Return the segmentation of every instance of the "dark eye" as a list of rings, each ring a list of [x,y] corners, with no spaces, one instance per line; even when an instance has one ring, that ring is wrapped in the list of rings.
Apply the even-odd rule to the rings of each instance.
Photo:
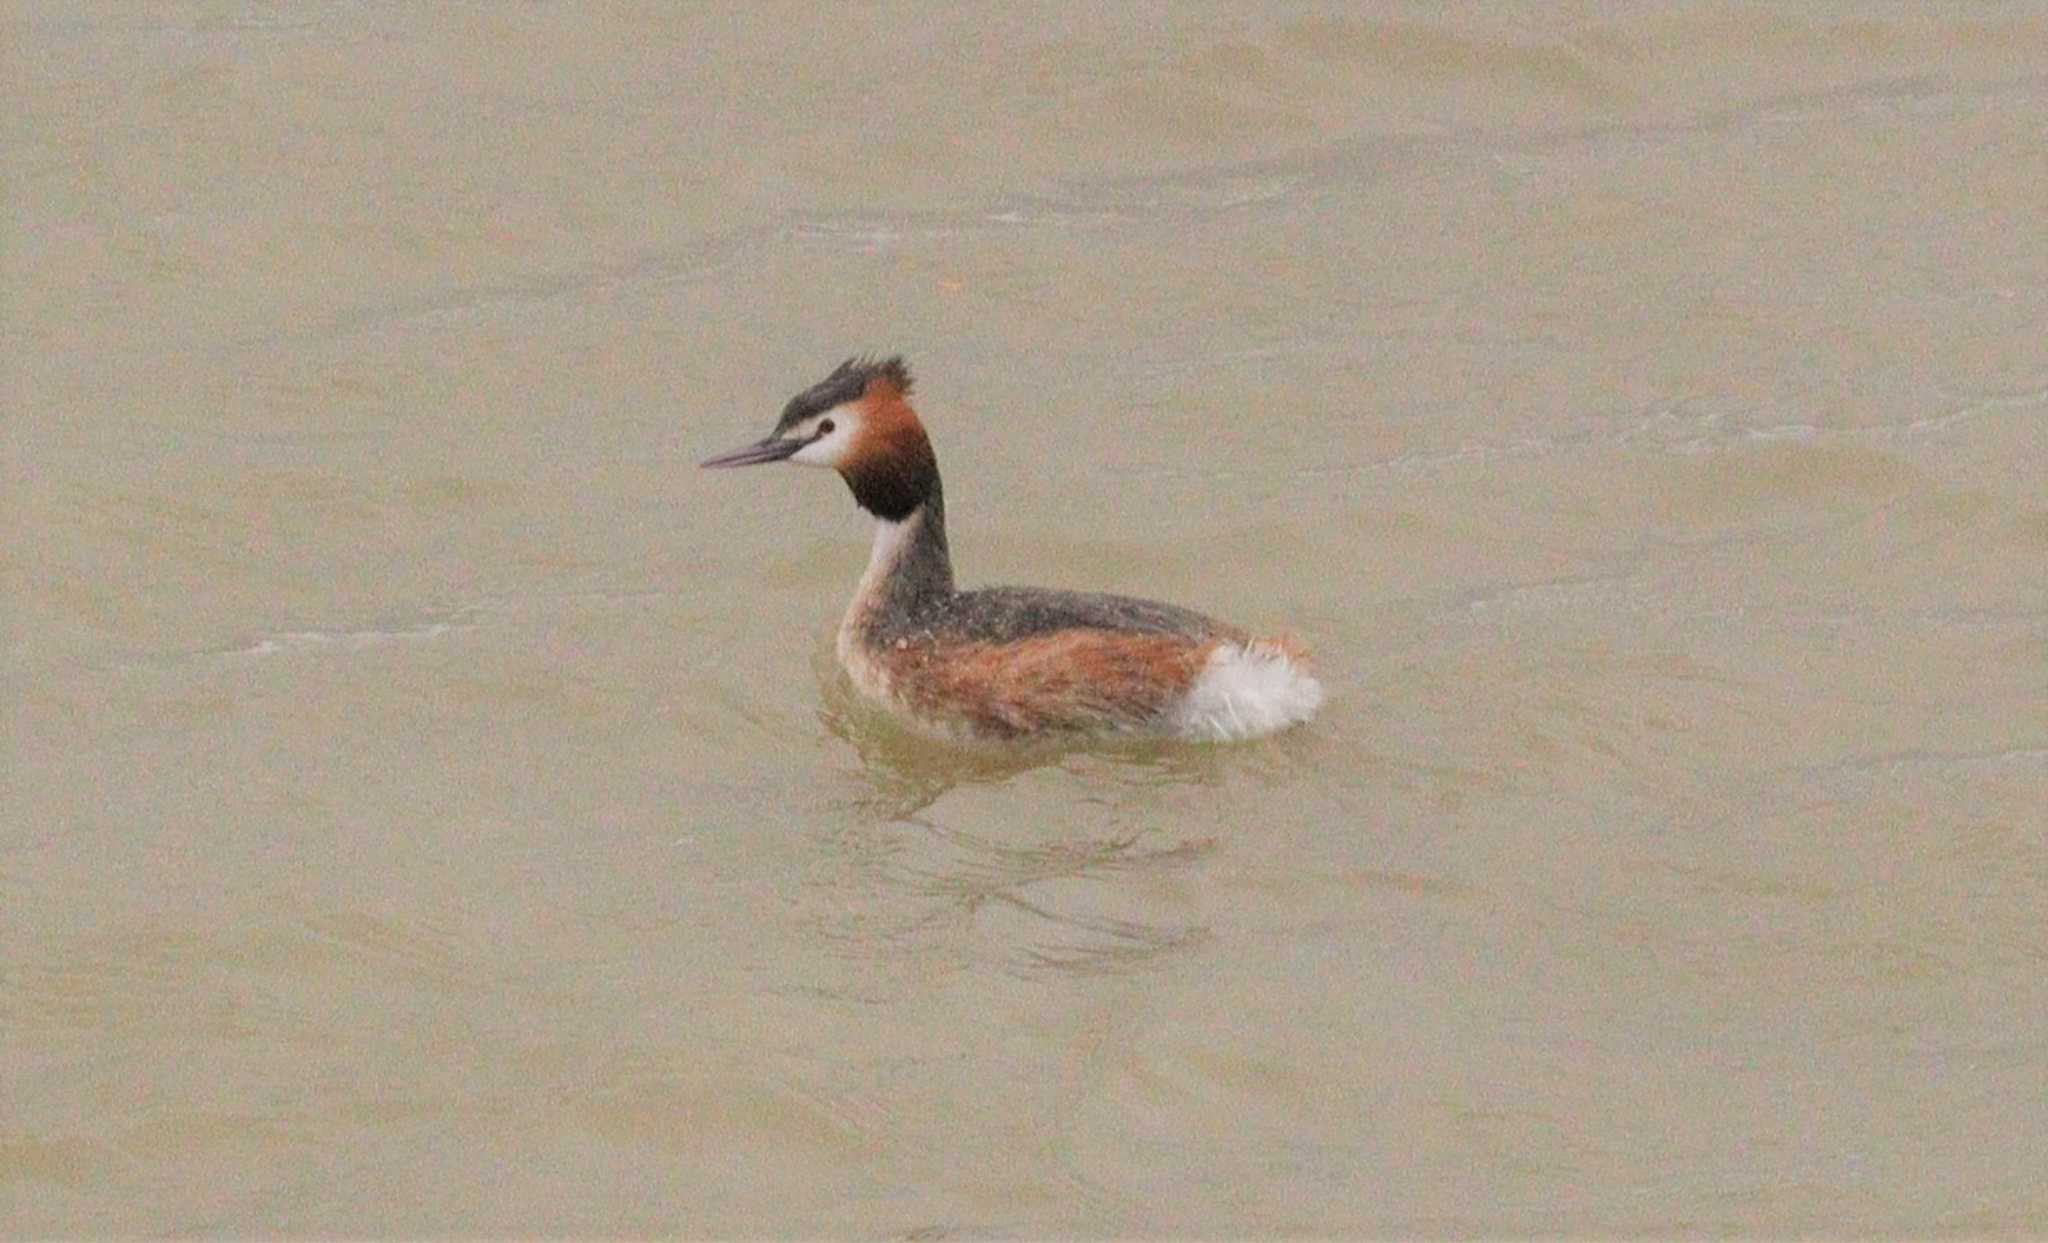
[[[828,418],[821,421],[817,428],[817,435],[822,436],[831,434],[835,429],[834,421]]]

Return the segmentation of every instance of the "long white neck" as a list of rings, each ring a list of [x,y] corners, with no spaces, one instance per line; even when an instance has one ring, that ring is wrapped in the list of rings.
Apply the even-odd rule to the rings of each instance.
[[[878,518],[874,520],[874,530],[869,561],[856,589],[855,602],[876,598],[886,582],[901,562],[914,541],[925,518],[921,509],[901,521],[894,521]]]
[[[928,617],[931,606],[954,594],[953,578],[944,532],[942,511],[936,504],[927,502],[899,521],[877,518],[869,562],[858,585],[843,627],[868,631],[883,631],[915,625],[920,617]]]

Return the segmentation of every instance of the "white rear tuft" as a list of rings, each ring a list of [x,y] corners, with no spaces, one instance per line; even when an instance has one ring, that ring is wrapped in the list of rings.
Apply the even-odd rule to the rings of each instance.
[[[1215,649],[1175,713],[1174,728],[1182,737],[1210,741],[1238,741],[1263,736],[1310,719],[1323,700],[1323,688],[1281,644],[1266,640],[1254,640],[1245,644],[1225,643]]]

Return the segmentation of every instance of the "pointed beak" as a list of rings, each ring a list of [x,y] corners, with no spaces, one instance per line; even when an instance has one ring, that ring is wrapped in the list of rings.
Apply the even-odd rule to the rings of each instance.
[[[700,465],[706,468],[726,468],[766,463],[787,459],[803,447],[806,442],[795,438],[785,439],[771,436],[754,444],[704,460]]]

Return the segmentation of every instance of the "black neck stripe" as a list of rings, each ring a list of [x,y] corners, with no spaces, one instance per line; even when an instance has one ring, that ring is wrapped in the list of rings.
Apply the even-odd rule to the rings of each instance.
[[[903,521],[934,493],[938,486],[938,473],[935,461],[928,445],[920,445],[920,453],[880,455],[859,462],[842,472],[858,505],[878,517],[891,521]]]

